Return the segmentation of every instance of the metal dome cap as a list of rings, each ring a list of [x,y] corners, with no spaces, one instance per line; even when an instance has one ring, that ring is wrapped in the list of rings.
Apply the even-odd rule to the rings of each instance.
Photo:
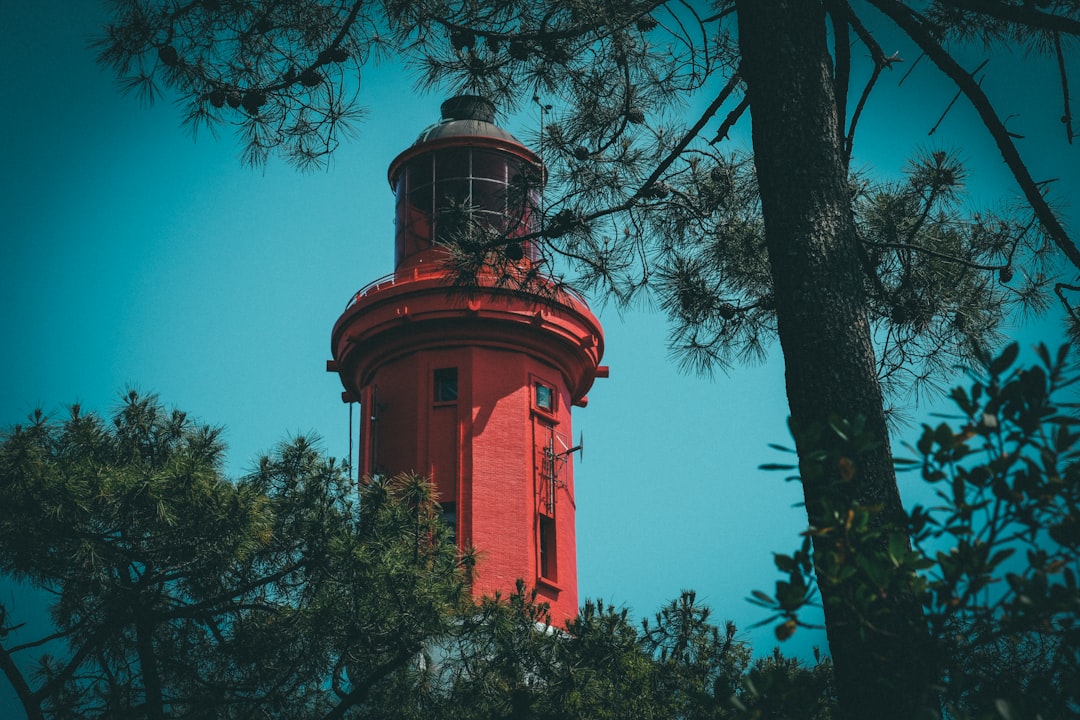
[[[458,95],[443,102],[440,107],[441,119],[421,132],[414,145],[418,145],[438,139],[463,136],[488,137],[520,144],[514,136],[494,123],[495,117],[495,105],[484,97],[473,95]]]

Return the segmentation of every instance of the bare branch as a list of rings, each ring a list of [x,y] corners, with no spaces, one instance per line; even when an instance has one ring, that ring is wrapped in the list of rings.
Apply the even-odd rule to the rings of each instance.
[[[1001,270],[1008,267],[1008,263],[1001,265],[988,265],[971,262],[955,255],[935,250],[910,242],[904,243],[880,242],[864,240],[866,244],[876,247],[913,251],[925,254],[954,263],[975,269],[992,271],[993,270]]]
[[[846,26],[851,28],[869,51],[874,64],[874,70],[862,91],[851,118],[844,141],[844,149],[845,157],[850,159],[857,125],[871,93],[882,71],[886,68],[891,68],[893,63],[902,62],[898,55],[886,56],[875,38],[852,10],[846,0],[842,0],[829,12],[832,17],[841,19]],[[843,104],[838,103],[841,121],[845,120],[846,108],[846,93],[847,89],[845,84],[845,99]],[[850,51],[846,50],[845,54],[850,62]]]
[[[1068,314],[1074,322],[1080,323],[1080,313],[1068,300],[1065,295],[1065,291],[1080,292],[1080,285],[1072,285],[1064,283],[1057,283],[1055,286],[1055,293]]]
[[[1040,11],[1031,1],[1020,4],[1005,3],[998,0],[942,0],[944,4],[963,10],[974,12],[982,15],[1020,24],[1029,28],[1080,36],[1080,20]]]
[[[732,110],[721,124],[715,137],[710,141],[710,145],[714,145],[719,142],[727,138],[729,131],[749,107],[749,99],[745,95],[739,104]]]
[[[17,695],[29,720],[44,720],[44,716],[41,710],[39,700],[30,688],[25,678],[17,666],[7,648],[0,644],[0,669],[11,684]]]
[[[833,82],[839,121],[838,130],[843,138],[845,131],[844,124],[847,118],[847,101],[850,82],[851,60],[851,44],[849,30],[849,18],[852,14],[849,6],[846,0],[826,0],[825,5],[833,30],[834,42],[834,63]]]
[[[928,135],[933,135],[944,121],[950,111],[958,99],[962,96],[963,92],[962,90],[958,90],[951,101],[947,105],[945,109],[939,117],[928,133]],[[989,60],[984,60],[975,70],[970,73],[973,76],[986,66]]]
[[[1071,144],[1074,136],[1072,126],[1072,121],[1068,81],[1068,77],[1063,50],[1061,45],[1060,34],[1055,33],[1054,38],[1055,52],[1058,63],[1062,91],[1063,109],[1063,114],[1061,120],[1065,127],[1068,142]]]

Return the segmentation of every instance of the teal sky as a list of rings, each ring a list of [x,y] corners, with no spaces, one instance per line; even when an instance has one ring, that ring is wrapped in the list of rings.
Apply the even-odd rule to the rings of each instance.
[[[179,125],[179,114],[167,97],[148,110],[119,92],[86,45],[105,17],[98,3],[45,0],[0,6],[0,59],[7,70],[0,134],[3,193],[0,200],[0,333],[5,351],[0,362],[0,426],[20,422],[36,407],[58,414],[70,403],[107,413],[127,386],[155,394],[206,422],[225,426],[231,476],[240,475],[280,440],[297,433],[317,432],[330,455],[345,456],[348,446],[348,408],[339,401],[340,382],[325,371],[331,327],[355,289],[393,269],[393,198],[385,181],[388,162],[437,117],[442,94],[420,95],[407,72],[390,64],[366,70],[360,95],[369,112],[358,137],[342,146],[328,171],[302,175],[276,159],[263,172],[242,168],[233,136],[191,138]],[[686,587],[744,629],[764,616],[744,598],[776,581],[770,553],[793,550],[805,521],[798,487],[756,467],[779,459],[766,443],[787,443],[782,364],[775,344],[767,363],[708,379],[679,375],[666,353],[664,320],[646,309],[622,314],[593,302],[605,329],[611,378],[596,381],[588,408],[574,411],[575,432],[584,432],[585,456],[576,469],[580,595],[629,606],[634,616],[647,616]],[[896,176],[915,146],[957,149],[971,164],[973,198],[982,203],[1018,193],[972,115],[959,102],[933,139],[925,135],[953,95],[924,62],[905,87],[897,88],[900,71],[884,77],[856,143],[856,165]],[[1065,143],[1053,63],[1042,62],[1035,82],[1014,73],[1022,58],[994,55],[987,90],[1009,100],[1010,128],[1027,136],[1020,144],[1038,178],[1061,177],[1054,194],[1065,201],[1080,187],[1080,148]],[[800,631],[784,650],[805,653],[825,637]],[[1047,323],[1022,338],[1061,342],[1059,325]],[[521,138],[537,120],[525,113],[502,124]],[[744,633],[764,653],[773,645],[770,627]],[[746,146],[745,122],[731,138],[736,146]],[[894,96],[906,112],[889,110]],[[1075,229],[1075,207],[1065,215]]]

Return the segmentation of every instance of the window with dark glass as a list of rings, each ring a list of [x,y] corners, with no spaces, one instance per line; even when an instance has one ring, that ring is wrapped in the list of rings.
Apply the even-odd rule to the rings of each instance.
[[[554,411],[554,391],[552,387],[539,382],[534,383],[535,393],[535,403],[538,408],[550,411]]]
[[[448,526],[452,537],[456,537],[457,522],[456,503],[452,502],[442,502],[440,505],[440,520]]]
[[[457,368],[442,368],[434,370],[434,402],[455,402],[458,398],[458,377]]]
[[[539,573],[541,577],[551,581],[557,581],[555,520],[551,518],[539,516]]]

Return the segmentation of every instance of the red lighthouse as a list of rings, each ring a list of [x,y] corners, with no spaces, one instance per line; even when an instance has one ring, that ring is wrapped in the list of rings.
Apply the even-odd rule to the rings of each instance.
[[[423,131],[417,141],[390,164],[389,181],[396,195],[395,272],[360,289],[334,326],[329,370],[338,372],[345,389],[343,399],[361,403],[359,467],[361,474],[390,474],[410,470],[430,477],[460,546],[475,546],[480,554],[472,592],[477,596],[511,590],[520,578],[551,604],[552,623],[559,625],[578,613],[571,406],[583,406],[594,379],[607,371],[599,365],[603,349],[602,329],[582,299],[540,280],[535,294],[505,287],[505,273],[535,274],[537,258],[530,241],[513,242],[536,231],[536,179],[544,175],[539,157],[494,123],[494,107],[484,99],[464,95],[443,103],[441,121]],[[454,285],[443,241],[474,235],[512,239],[496,246],[501,273],[480,269],[475,287],[465,292]]]

